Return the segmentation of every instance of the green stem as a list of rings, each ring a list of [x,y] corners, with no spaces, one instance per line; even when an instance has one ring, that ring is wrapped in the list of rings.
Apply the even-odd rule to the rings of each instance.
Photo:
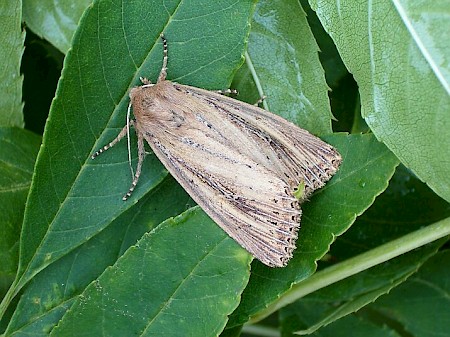
[[[265,97],[263,88],[262,87],[261,82],[257,74],[248,52],[246,51],[244,55],[246,63],[249,69],[259,94],[260,98],[264,98]],[[263,99],[262,104],[265,110],[269,111],[269,108],[267,103],[265,99]]]
[[[244,333],[248,335],[254,335],[260,337],[281,337],[281,334],[278,329],[275,328],[258,325],[247,325],[242,328],[242,333]]]
[[[292,286],[292,288],[284,294],[275,302],[253,316],[249,322],[252,323],[259,321],[287,305],[313,292],[382,263],[441,238],[450,235],[450,217],[440,221],[373,249],[343,262],[327,268],[316,273],[307,279]]]

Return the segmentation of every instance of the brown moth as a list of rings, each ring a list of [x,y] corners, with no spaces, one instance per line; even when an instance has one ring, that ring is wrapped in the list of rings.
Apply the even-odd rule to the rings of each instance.
[[[138,163],[131,187],[123,199],[130,197],[138,182],[145,154],[144,140],[149,144],[152,150],[172,175],[212,219],[228,234],[262,263],[272,267],[284,267],[292,256],[299,227],[301,213],[300,204],[315,190],[322,187],[336,173],[342,157],[334,148],[313,135],[278,116],[257,107],[214,92],[176,83],[166,80],[167,66],[167,42],[161,34],[164,48],[163,65],[156,84],[141,78],[143,85],[131,89],[129,111],[132,106],[135,119],[130,120],[115,139],[94,154],[94,158],[115,144],[129,132],[129,124],[136,129],[138,150]]]

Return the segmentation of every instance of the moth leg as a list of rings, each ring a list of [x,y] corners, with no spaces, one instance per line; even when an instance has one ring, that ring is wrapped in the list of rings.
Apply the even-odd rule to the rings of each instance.
[[[263,102],[266,98],[266,96],[262,96],[252,105],[256,106],[260,106],[258,105]]]
[[[128,131],[128,125],[125,125],[125,126],[120,132],[117,137],[108,144],[104,146],[94,153],[91,157],[93,159],[97,158],[96,157],[115,145],[116,144],[124,137],[127,135]],[[129,119],[131,120],[129,122],[131,126],[134,126],[134,120]]]
[[[167,41],[162,33],[161,34],[160,36],[163,43],[163,63],[157,82],[158,83],[165,80],[167,75],[167,66],[168,54]]]
[[[213,91],[219,94],[225,95],[226,94],[238,94],[238,91],[234,89],[228,89],[224,90],[219,90]]]
[[[144,139],[143,135],[141,132],[137,131],[137,135],[138,141],[137,139],[138,151],[138,162],[135,175],[134,176],[131,186],[127,193],[122,197],[123,201],[126,201],[132,194],[138,182],[141,173],[142,165],[145,157],[146,151],[145,153]]]

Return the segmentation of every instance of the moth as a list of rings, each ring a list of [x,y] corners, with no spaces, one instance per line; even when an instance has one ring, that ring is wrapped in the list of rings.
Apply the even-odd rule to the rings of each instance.
[[[163,43],[163,64],[156,84],[152,83],[147,79],[141,78],[142,85],[132,88],[129,94],[128,116],[132,107],[134,119],[127,118],[127,124],[113,141],[93,154],[92,159],[105,151],[129,134],[129,126],[133,126],[137,135],[138,162],[131,187],[122,200],[130,197],[138,182],[145,155],[144,140],[148,143],[154,153],[172,175],[201,207],[224,231],[261,262],[272,267],[284,267],[292,256],[299,230],[301,213],[300,205],[317,189],[322,187],[336,173],[341,161],[341,156],[332,146],[282,118],[256,106],[239,101],[219,93],[180,84],[166,80],[168,52],[166,39],[161,35]]]

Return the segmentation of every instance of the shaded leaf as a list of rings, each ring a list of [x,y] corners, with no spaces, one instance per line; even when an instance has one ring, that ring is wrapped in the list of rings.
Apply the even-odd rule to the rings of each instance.
[[[332,124],[334,132],[367,133],[369,129],[360,115],[360,103],[357,85],[352,76],[348,71],[339,55],[335,45],[332,39],[325,31],[316,14],[309,5],[308,0],[299,0],[306,13],[306,17],[319,47],[319,51],[318,55],[325,73],[326,81],[330,88],[328,94],[332,112],[334,117]],[[364,127],[359,126],[361,120]]]
[[[17,269],[19,250],[19,237],[22,223],[25,204],[31,182],[34,165],[42,138],[30,132],[19,128],[0,128],[0,230],[0,294],[4,294],[13,280]]]
[[[23,117],[22,110],[23,106],[22,99],[22,86],[23,78],[20,74],[20,65],[24,47],[25,32],[23,32],[21,27],[22,13],[21,9],[22,1],[12,0],[5,0],[0,3],[0,17],[2,24],[2,28],[0,32],[0,58],[3,62],[0,74],[0,127],[10,127],[14,126],[23,127]]]
[[[411,169],[439,195],[450,202],[450,181],[447,176],[450,169],[450,147],[441,145],[448,143],[450,126],[450,99],[447,76],[436,77],[438,73],[449,74],[449,55],[441,52],[450,50],[450,40],[442,37],[449,29],[448,4],[437,2],[430,4],[422,2],[410,6],[408,1],[397,2],[397,7],[391,2],[368,2],[363,3],[345,2],[338,6],[333,2],[310,0],[311,6],[316,12],[324,27],[333,39],[346,65],[358,83],[360,91],[363,117],[379,140],[385,143],[405,165]],[[424,51],[431,57],[424,57]]]
[[[350,335],[354,336],[375,337],[399,337],[402,335],[397,333],[394,329],[385,325],[380,326],[371,321],[355,315],[351,315],[343,318],[317,331],[310,334],[310,336],[333,337],[345,337]],[[303,308],[290,307],[289,309],[283,311],[281,318],[283,337],[294,336],[299,336],[293,333],[299,327],[299,323],[303,323],[308,320],[315,314],[310,314],[307,312],[305,316]],[[315,303],[315,305],[310,308],[315,313],[328,307],[326,305],[319,303]]]
[[[84,0],[72,2],[57,2],[49,0],[24,0],[23,11],[24,21],[31,30],[39,36],[45,39],[58,48],[61,52],[65,54],[71,46],[72,37],[78,26],[79,21],[82,14],[88,6],[94,0]]]
[[[448,268],[450,259],[450,252],[447,250],[438,253],[423,265],[418,272],[401,285],[395,289],[387,296],[381,298],[373,304],[372,309],[378,312],[384,317],[388,317],[400,323],[408,333],[414,336],[433,337],[447,335],[449,325],[450,299],[448,295],[450,292],[450,268]]]
[[[440,240],[403,255],[341,281],[319,290],[292,304],[297,315],[303,318],[302,319],[294,330],[299,330],[297,334],[307,335],[339,319],[360,309],[368,304],[373,302],[379,297],[385,294],[403,282],[410,276],[417,271],[418,268],[437,252],[436,251],[446,240]],[[304,324],[299,324],[302,320]],[[285,309],[289,312],[291,309]]]
[[[311,8],[307,0],[299,0],[305,12],[308,23],[319,47],[319,58],[324,69],[327,82],[330,87],[333,88],[338,86],[340,81],[347,76],[348,72],[340,57],[335,45],[333,41],[323,28],[315,12]],[[332,92],[328,93],[332,95]]]
[[[25,51],[22,60],[21,70],[24,74],[23,89],[23,99],[26,103],[23,109],[25,124],[25,128],[38,134],[42,135],[45,127],[49,112],[56,90],[63,66],[64,56],[56,49],[46,41],[41,39],[28,30],[25,42]]]
[[[220,335],[220,337],[240,337],[242,332],[242,326],[238,326],[233,328],[228,328],[222,331],[222,332]]]

